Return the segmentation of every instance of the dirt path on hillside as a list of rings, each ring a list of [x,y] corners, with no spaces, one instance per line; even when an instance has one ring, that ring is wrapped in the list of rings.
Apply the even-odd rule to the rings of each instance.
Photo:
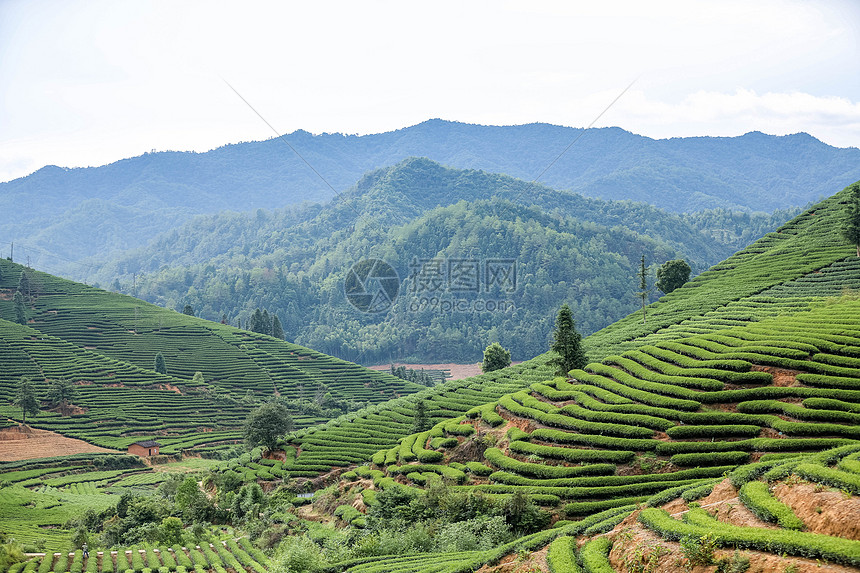
[[[16,426],[0,430],[0,461],[10,461],[66,455],[81,453],[108,452],[115,451],[93,445],[81,440],[65,437],[54,432],[26,427]]]

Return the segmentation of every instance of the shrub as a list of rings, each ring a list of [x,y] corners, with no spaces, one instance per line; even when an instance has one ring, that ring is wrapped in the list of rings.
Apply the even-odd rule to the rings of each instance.
[[[767,522],[778,522],[782,528],[800,530],[804,528],[804,524],[787,505],[773,497],[767,485],[760,481],[749,481],[740,488],[739,496],[742,503],[748,508],[760,519]]]

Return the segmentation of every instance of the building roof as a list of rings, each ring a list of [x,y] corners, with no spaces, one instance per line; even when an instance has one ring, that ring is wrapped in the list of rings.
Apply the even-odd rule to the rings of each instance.
[[[146,440],[144,441],[139,441],[132,444],[130,445],[138,445],[142,447],[148,448],[153,447],[159,447],[162,445],[161,444],[155,441],[151,440]]]

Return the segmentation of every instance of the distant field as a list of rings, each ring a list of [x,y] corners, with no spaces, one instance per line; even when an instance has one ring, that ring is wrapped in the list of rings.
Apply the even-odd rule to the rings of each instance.
[[[65,437],[54,432],[27,427],[20,429],[16,426],[0,429],[0,461],[12,461],[83,453],[102,452],[111,452],[112,450],[93,445],[81,440]]]

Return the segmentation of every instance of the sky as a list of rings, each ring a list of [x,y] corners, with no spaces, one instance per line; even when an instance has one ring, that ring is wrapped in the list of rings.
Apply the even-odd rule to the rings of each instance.
[[[282,132],[369,134],[395,130],[433,118],[492,125],[543,122],[574,127],[615,126],[650,137],[733,136],[756,130],[778,135],[804,131],[835,147],[860,147],[860,2],[855,0],[569,1],[408,1],[385,0],[292,2],[0,0],[0,182],[22,177],[46,165],[76,167],[101,165],[154,150],[207,150],[230,143],[267,139]]]

